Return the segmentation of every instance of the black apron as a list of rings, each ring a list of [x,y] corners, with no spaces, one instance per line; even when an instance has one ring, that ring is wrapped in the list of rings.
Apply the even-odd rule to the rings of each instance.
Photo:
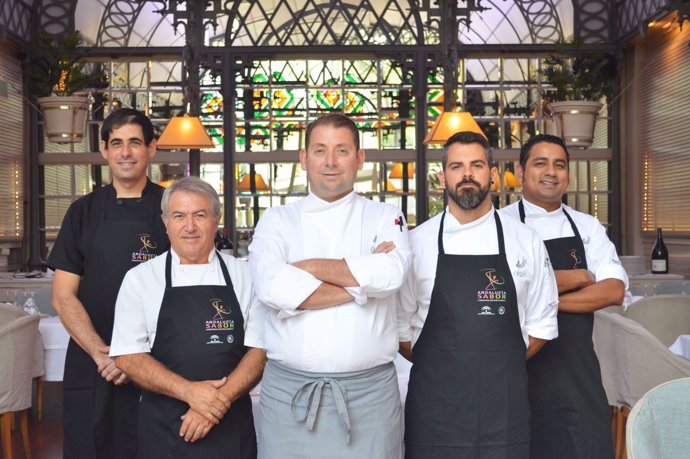
[[[91,246],[85,258],[84,273],[81,279],[77,295],[84,306],[96,331],[106,344],[110,344],[114,318],[114,308],[119,288],[126,272],[133,267],[167,250],[167,239],[160,215],[160,196],[153,191],[152,184],[148,183],[142,198],[118,199],[112,186],[107,193],[101,216],[96,225]],[[99,375],[94,361],[74,340],[70,340],[67,351],[64,375],[64,459],[92,459],[115,458],[130,459],[136,455],[136,420],[140,391],[133,383],[117,386],[108,382]],[[127,214],[131,208],[131,220],[116,218],[113,214]]]
[[[191,381],[214,380],[220,379],[232,372],[245,354],[247,349],[244,345],[244,319],[226,266],[218,252],[216,257],[220,265],[226,285],[208,285],[172,287],[171,278],[171,256],[169,252],[166,259],[166,287],[158,318],[156,337],[150,354],[168,369]],[[144,390],[139,411],[139,458],[156,459],[207,459],[211,458],[244,459],[256,458],[256,437],[254,428],[250,396],[246,394],[235,400],[219,424],[212,427],[207,436],[193,443],[185,442],[179,433],[182,422],[181,417],[189,410],[187,404],[174,398]]]
[[[444,211],[438,234],[438,256],[435,282],[424,327],[413,349],[414,362],[411,371],[405,410],[405,458],[433,459],[486,458],[519,459],[529,457],[529,407],[527,390],[526,349],[520,326],[515,287],[506,257],[503,230],[498,214],[493,211],[498,235],[499,253],[490,255],[446,255],[443,246]]]
[[[529,391],[532,410],[532,424],[531,457],[549,459],[553,458],[602,459],[614,457],[608,403],[602,383],[599,364],[593,348],[592,338],[594,313],[570,313],[558,311],[559,337],[545,344],[539,352],[528,361]],[[545,241],[545,245],[554,270],[587,269],[587,261],[583,243],[578,230],[569,214],[563,209],[564,214],[570,223],[574,236],[558,238]],[[525,221],[524,207],[522,201],[518,203],[521,222]]]

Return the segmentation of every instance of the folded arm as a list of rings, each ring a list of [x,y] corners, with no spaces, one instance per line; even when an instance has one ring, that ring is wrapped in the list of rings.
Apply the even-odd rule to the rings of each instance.
[[[554,273],[558,287],[559,294],[575,291],[593,284],[595,280],[593,273],[586,269],[574,269],[570,270],[554,270]]]
[[[608,306],[622,304],[624,298],[625,288],[624,282],[618,279],[611,278],[600,281],[576,291],[563,294],[559,297],[559,311],[578,313],[586,313],[595,311]]]
[[[77,297],[81,277],[76,274],[64,270],[56,269],[52,286],[52,303],[62,322],[71,337],[93,360],[96,364],[100,375],[109,382],[119,385],[127,382],[127,375],[117,368],[113,359],[109,358],[109,347],[98,334],[84,306]]]
[[[529,343],[526,352],[526,360],[528,360],[536,354],[543,346],[547,340],[533,337],[528,335]]]

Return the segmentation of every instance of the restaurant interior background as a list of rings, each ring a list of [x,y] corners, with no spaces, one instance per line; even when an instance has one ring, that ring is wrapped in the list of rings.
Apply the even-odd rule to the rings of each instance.
[[[307,180],[297,161],[306,124],[321,114],[339,110],[356,119],[368,160],[358,176],[356,190],[372,199],[390,202],[402,208],[411,226],[420,223],[443,209],[443,194],[438,181],[440,146],[421,142],[442,111],[469,111],[491,140],[502,179],[494,193],[497,207],[517,200],[521,189],[513,174],[521,145],[534,133],[551,130],[548,104],[553,87],[542,78],[546,57],[563,52],[605,51],[614,62],[613,91],[599,114],[591,147],[572,150],[567,203],[600,219],[622,255],[648,255],[658,227],[663,227],[672,273],[690,274],[690,71],[690,2],[686,0],[233,0],[198,1],[158,0],[0,0],[0,271],[40,269],[71,201],[110,181],[108,168],[98,152],[98,122],[122,105],[144,110],[162,132],[172,117],[184,114],[199,115],[214,144],[211,148],[159,150],[150,168],[150,178],[159,183],[195,172],[214,185],[223,198],[223,226],[229,229],[237,253],[244,256],[254,226],[265,208],[293,201],[307,194]],[[78,142],[56,143],[45,139],[42,120],[25,68],[31,44],[42,31],[56,38],[71,30],[80,30],[84,39],[83,59],[106,70],[109,86],[91,94],[92,103],[85,137]],[[576,51],[562,44],[575,36],[583,42]]]

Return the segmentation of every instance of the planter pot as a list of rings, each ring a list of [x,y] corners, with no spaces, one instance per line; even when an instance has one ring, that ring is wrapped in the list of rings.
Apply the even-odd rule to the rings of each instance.
[[[588,148],[592,143],[596,118],[602,107],[602,103],[589,101],[566,101],[562,102],[552,102],[549,105],[556,128],[557,135],[563,139],[568,146],[580,148]]]
[[[56,143],[72,143],[79,142],[83,139],[86,127],[86,121],[90,104],[89,98],[80,96],[50,96],[36,99],[43,113],[43,122],[45,134],[49,141]]]

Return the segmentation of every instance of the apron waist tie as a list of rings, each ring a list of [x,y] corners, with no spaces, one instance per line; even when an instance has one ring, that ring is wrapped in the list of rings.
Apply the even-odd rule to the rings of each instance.
[[[324,385],[329,385],[333,393],[336,407],[339,416],[347,432],[346,439],[346,444],[349,444],[350,438],[350,422],[346,398],[346,390],[337,379],[327,377],[323,377],[304,384],[299,388],[293,397],[291,403],[291,409],[294,419],[299,422],[306,422],[306,426],[311,432],[315,423],[317,414],[320,407],[321,396]],[[296,403],[300,400],[306,398],[307,401],[305,411],[302,416],[298,416]]]

